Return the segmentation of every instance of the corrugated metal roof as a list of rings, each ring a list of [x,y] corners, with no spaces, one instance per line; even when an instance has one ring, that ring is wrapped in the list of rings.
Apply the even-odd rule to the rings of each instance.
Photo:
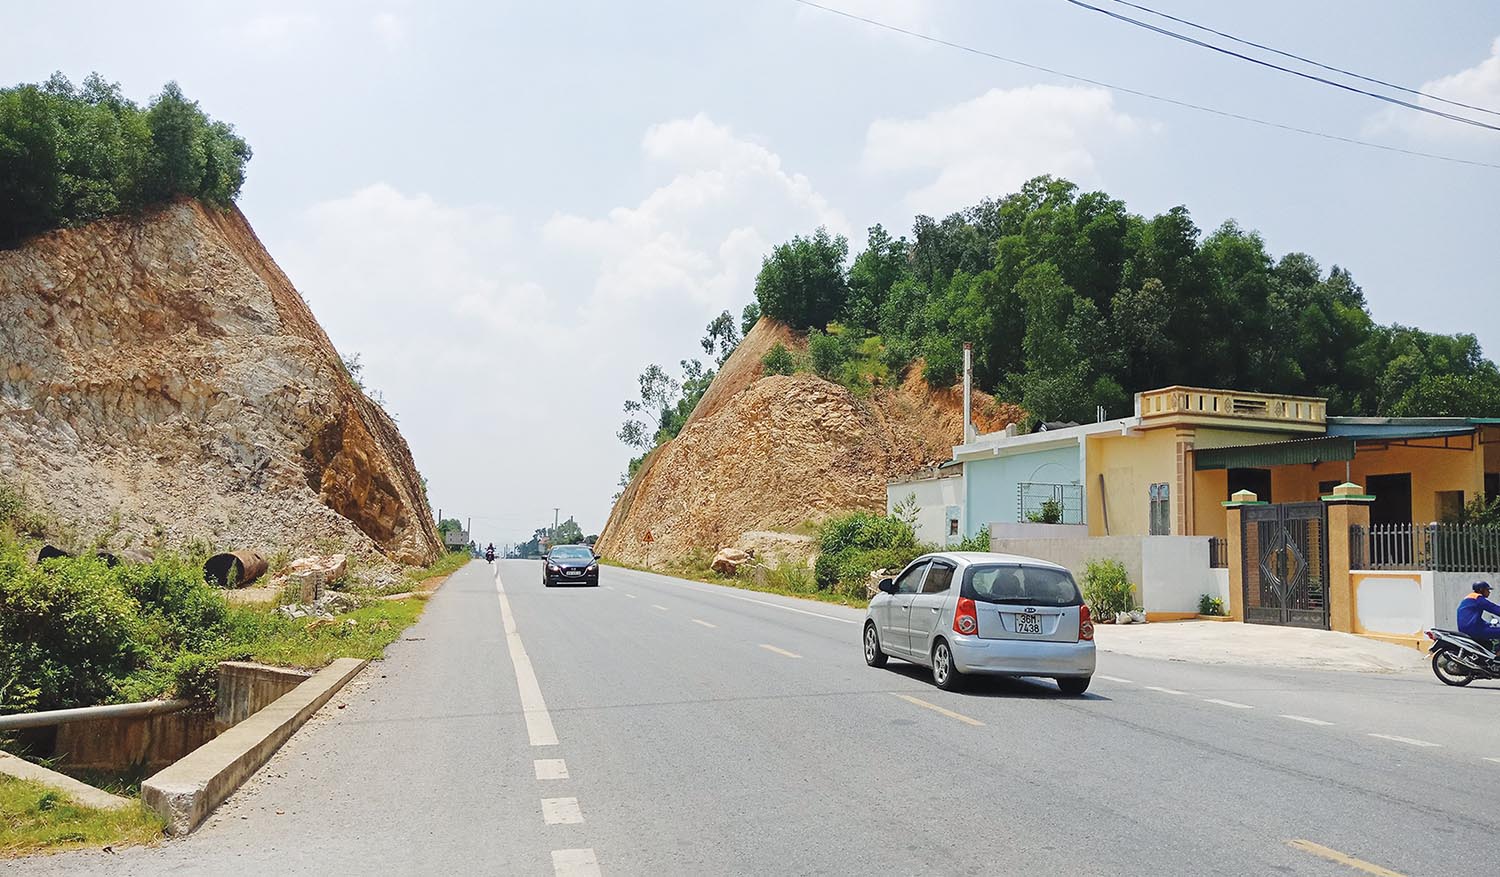
[[[1476,421],[1462,418],[1328,418],[1327,435],[1353,438],[1359,440],[1394,440],[1444,437],[1470,433],[1475,429]]]
[[[1317,437],[1249,445],[1201,449],[1194,452],[1194,466],[1197,471],[1242,468],[1261,468],[1275,466],[1353,460],[1355,453],[1355,442],[1353,438],[1338,436],[1321,436]]]

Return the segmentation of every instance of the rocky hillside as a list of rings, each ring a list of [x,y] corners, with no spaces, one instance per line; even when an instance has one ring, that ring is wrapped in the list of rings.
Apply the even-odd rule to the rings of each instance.
[[[335,541],[353,551],[406,563],[426,563],[436,557],[440,544],[409,449],[391,418],[353,385],[327,336],[237,209],[218,210],[186,199],[149,212],[144,217],[96,222],[85,227],[40,235],[0,254],[0,477],[84,535],[107,534],[113,548],[204,539],[216,547],[303,551]]]
[[[736,543],[753,531],[787,531],[837,512],[856,509],[884,511],[886,481],[948,459],[962,435],[962,395],[958,389],[932,390],[920,379],[920,367],[909,369],[906,381],[859,398],[845,388],[810,374],[761,376],[761,358],[778,341],[797,350],[803,341],[784,326],[762,319],[725,364],[680,434],[651,453],[615,506],[598,545],[605,556],[650,566],[681,558],[695,550],[711,551]],[[1020,413],[976,393],[975,420],[981,431],[999,429]]]

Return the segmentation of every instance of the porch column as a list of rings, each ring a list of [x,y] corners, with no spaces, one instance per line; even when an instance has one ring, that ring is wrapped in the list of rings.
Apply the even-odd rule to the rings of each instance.
[[[1359,485],[1347,482],[1334,487],[1332,494],[1321,497],[1327,508],[1328,580],[1329,622],[1331,630],[1351,633],[1356,632],[1356,600],[1351,573],[1353,560],[1351,546],[1351,527],[1358,526],[1364,528],[1367,533],[1370,522],[1370,507],[1374,497],[1365,493]]]
[[[1245,620],[1244,604],[1245,558],[1245,547],[1243,537],[1243,509],[1248,506],[1264,505],[1252,491],[1242,490],[1234,494],[1231,500],[1222,504],[1226,511],[1226,543],[1228,555],[1229,587],[1228,612],[1233,620],[1241,622]]]
[[[1193,457],[1195,432],[1190,429],[1178,429],[1175,434],[1175,475],[1172,490],[1172,498],[1173,522],[1171,531],[1173,535],[1192,535],[1195,531],[1193,520]]]

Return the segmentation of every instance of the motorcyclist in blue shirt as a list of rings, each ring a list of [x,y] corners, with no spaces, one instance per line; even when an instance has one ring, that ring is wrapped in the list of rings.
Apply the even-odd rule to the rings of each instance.
[[[1484,617],[1485,612],[1500,617],[1500,606],[1490,600],[1491,586],[1484,581],[1474,583],[1472,592],[1460,602],[1457,611],[1458,632],[1475,639],[1493,643],[1500,640],[1500,623],[1487,622]]]

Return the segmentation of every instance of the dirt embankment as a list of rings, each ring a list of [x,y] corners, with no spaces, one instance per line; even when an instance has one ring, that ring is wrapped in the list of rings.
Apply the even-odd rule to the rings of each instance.
[[[811,374],[762,376],[760,359],[778,341],[797,351],[805,342],[784,326],[762,319],[726,363],[679,436],[651,453],[616,504],[598,544],[604,555],[647,566],[736,543],[748,531],[786,531],[846,510],[884,511],[886,481],[950,459],[952,447],[962,439],[962,390],[929,388],[913,367],[900,385],[879,388],[864,398]],[[975,420],[982,432],[1000,429],[1021,412],[976,393]]]
[[[407,563],[428,563],[442,550],[409,449],[390,417],[353,385],[328,337],[239,211],[207,208],[194,201],[180,201],[135,218],[110,220],[39,236],[0,254],[0,479],[22,487],[51,513],[89,533],[113,532],[112,545],[168,544],[199,538],[221,546],[310,551],[332,539],[354,551]]]

